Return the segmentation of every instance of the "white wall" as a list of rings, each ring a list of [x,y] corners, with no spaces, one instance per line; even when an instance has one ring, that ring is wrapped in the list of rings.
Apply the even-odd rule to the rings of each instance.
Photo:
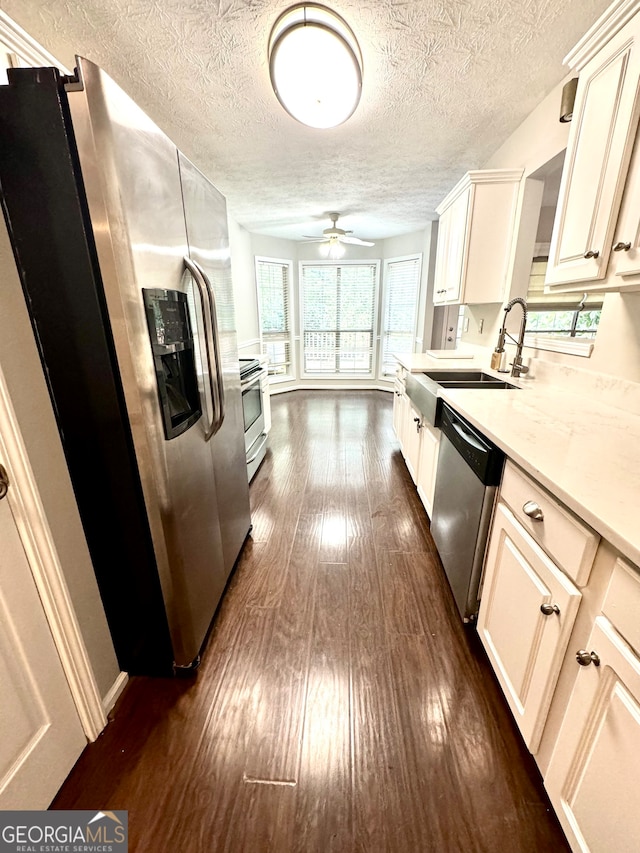
[[[101,696],[105,697],[120,673],[73,492],[55,420],[4,221],[0,219],[0,281],[2,304],[0,315],[0,361],[47,519]]]
[[[525,349],[524,356],[533,359],[532,373],[538,359],[550,364],[612,375],[635,382],[640,382],[640,293],[619,294],[610,293],[605,295],[602,315],[592,354],[589,358]],[[563,150],[567,144],[569,125],[558,122],[559,108],[563,80],[526,119],[485,164],[484,168],[524,168],[526,178]],[[469,331],[462,336],[464,342],[492,349],[495,345],[502,316],[503,305],[472,305],[466,308],[466,316],[469,320]],[[516,329],[520,318],[516,316],[514,323]],[[484,327],[482,334],[478,329],[482,323]]]

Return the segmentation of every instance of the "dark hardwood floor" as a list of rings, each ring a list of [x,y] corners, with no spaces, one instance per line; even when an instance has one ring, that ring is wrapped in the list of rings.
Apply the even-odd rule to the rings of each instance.
[[[220,607],[198,677],[194,681],[133,678],[103,735],[85,751],[51,807],[56,808],[129,809],[130,850],[139,853],[457,853],[543,853],[569,850],[545,796],[535,764],[521,741],[474,631],[461,624],[430,536],[427,520],[396,444],[391,425],[392,395],[381,392],[297,392],[274,397],[270,450],[251,487],[254,528]]]

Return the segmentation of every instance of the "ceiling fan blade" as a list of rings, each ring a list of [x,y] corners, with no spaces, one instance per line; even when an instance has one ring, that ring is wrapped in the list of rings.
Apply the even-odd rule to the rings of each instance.
[[[351,244],[365,246],[373,246],[376,244],[373,242],[364,241],[356,237],[344,236],[339,238],[342,243]]]
[[[315,242],[319,243],[328,242],[327,238],[323,237],[311,237],[308,235],[303,235],[303,238],[304,236],[306,242]]]

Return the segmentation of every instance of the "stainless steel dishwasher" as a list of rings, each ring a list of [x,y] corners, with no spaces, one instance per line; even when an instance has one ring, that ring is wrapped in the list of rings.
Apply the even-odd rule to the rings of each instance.
[[[445,403],[443,403],[439,426],[442,431],[434,497],[431,531],[461,616],[466,623],[475,620],[478,609],[478,594],[487,539],[497,485],[500,481],[504,462],[504,455],[499,449]]]

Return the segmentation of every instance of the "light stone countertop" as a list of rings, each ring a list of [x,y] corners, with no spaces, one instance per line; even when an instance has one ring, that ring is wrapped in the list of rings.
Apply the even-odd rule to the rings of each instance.
[[[471,369],[476,370],[481,369],[485,370],[484,363],[486,359],[482,360],[478,356],[474,355],[470,358],[456,358],[452,359],[442,358],[437,358],[430,356],[425,353],[413,353],[394,356],[401,366],[410,372],[422,372],[426,370],[445,370],[456,369],[460,370]]]
[[[570,393],[555,387],[533,387],[523,382],[521,391],[493,391],[461,389],[441,389],[438,395],[504,451],[506,455],[617,548],[640,568],[640,416],[606,404],[597,398]]]
[[[464,389],[440,389],[438,395],[503,450],[505,454],[640,568],[640,414],[612,405],[597,393],[591,394],[570,392],[561,387],[515,379],[487,368],[486,359],[477,355],[472,359],[441,359],[422,354],[396,356],[399,363],[412,373],[441,369],[451,370],[480,369],[521,387],[522,391],[495,391]]]

